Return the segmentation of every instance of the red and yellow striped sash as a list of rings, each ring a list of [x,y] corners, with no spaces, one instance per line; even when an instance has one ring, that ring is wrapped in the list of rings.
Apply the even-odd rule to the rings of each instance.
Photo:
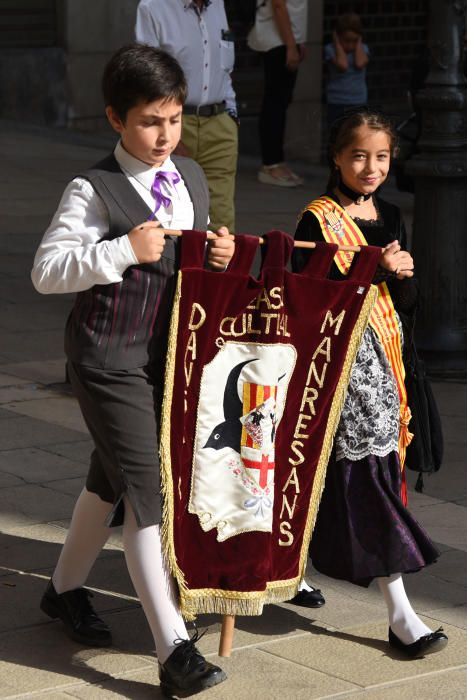
[[[407,403],[407,395],[405,385],[405,371],[402,359],[402,346],[399,327],[393,303],[386,283],[382,282],[378,285],[378,297],[370,317],[370,324],[376,333],[382,345],[396,381],[400,400],[400,427],[398,444],[401,469],[403,473],[403,482],[401,495],[403,502],[407,504],[407,497],[404,467],[407,447],[413,436],[408,429],[411,413]],[[348,245],[367,245],[364,235],[354,221],[341,206],[329,197],[324,196],[311,202],[302,212],[309,211],[313,213],[319,221],[323,236],[326,242]],[[347,275],[355,253],[348,251],[337,251],[335,258],[335,263],[342,274]]]

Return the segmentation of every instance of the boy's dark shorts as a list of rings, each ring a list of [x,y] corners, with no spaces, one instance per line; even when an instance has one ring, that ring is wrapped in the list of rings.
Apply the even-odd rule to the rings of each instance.
[[[68,373],[73,390],[79,402],[84,419],[94,441],[95,448],[92,453],[86,488],[114,506],[106,523],[111,526],[122,525],[124,510],[123,496],[128,498],[140,528],[161,523],[161,511],[160,475],[158,452],[158,424],[160,396],[146,370],[142,368],[127,370],[102,370],[68,362]]]

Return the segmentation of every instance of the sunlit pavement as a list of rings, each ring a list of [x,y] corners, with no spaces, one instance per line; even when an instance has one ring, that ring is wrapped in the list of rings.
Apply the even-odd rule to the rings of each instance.
[[[42,297],[33,290],[29,277],[33,254],[67,181],[108,153],[111,141],[5,124],[1,128],[0,331],[0,698],[129,698],[133,700],[161,698],[151,637],[126,571],[118,530],[94,567],[88,586],[96,590],[94,603],[113,630],[114,646],[108,649],[87,649],[65,638],[60,623],[49,620],[39,609],[39,600],[57,558],[75,500],[82,487],[91,446],[75,401],[65,381],[62,341],[64,323],[72,301],[71,296]],[[442,625],[450,638],[445,651],[417,661],[406,661],[388,648],[385,609],[376,588],[363,589],[310,573],[309,580],[324,592],[327,605],[316,611],[286,605],[268,606],[261,618],[237,618],[232,657],[218,661],[219,617],[203,615],[198,621],[200,629],[210,626],[199,647],[226,670],[230,679],[225,683],[204,693],[206,700],[349,698],[361,696],[372,699],[467,698],[467,383],[439,382],[434,385],[442,415],[446,442],[446,460],[439,474],[426,479],[424,494],[410,493],[410,507],[443,552],[439,562],[420,573],[406,577],[406,586],[415,608],[433,629]],[[256,178],[257,164],[251,159],[241,158],[237,192],[237,232],[261,234],[274,227],[293,232],[297,212],[323,189],[327,173],[322,167],[296,167],[307,180],[303,187],[288,190],[259,184]],[[398,193],[390,184],[385,196],[400,203],[410,225],[412,196]]]

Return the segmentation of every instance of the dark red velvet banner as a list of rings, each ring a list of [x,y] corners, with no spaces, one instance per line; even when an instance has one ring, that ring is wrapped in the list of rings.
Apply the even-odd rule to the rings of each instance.
[[[182,612],[189,618],[205,611],[226,614],[260,614],[265,603],[288,600],[295,594],[306,565],[308,548],[325,479],[325,473],[352,366],[377,293],[371,283],[381,251],[368,245],[358,255],[347,279],[335,282],[326,278],[337,247],[318,243],[301,275],[290,273],[285,269],[293,246],[291,237],[274,230],[265,236],[262,267],[258,280],[249,275],[259,239],[249,236],[236,236],[236,253],[226,273],[204,271],[205,233],[184,231],[181,246],[181,266],[171,322],[161,434],[161,459],[165,504],[163,536],[171,567],[180,587]]]

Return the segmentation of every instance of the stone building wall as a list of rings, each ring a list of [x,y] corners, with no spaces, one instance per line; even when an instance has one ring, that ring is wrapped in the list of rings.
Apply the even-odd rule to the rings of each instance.
[[[0,117],[94,131],[106,128],[100,91],[100,78],[104,64],[114,50],[132,39],[138,0],[0,0]],[[287,157],[316,162],[320,158],[322,89],[323,81],[322,52],[323,41],[329,40],[336,13],[353,9],[361,14],[365,29],[365,39],[371,48],[371,60],[368,71],[370,101],[398,114],[407,111],[406,94],[413,65],[424,44],[429,0],[309,0],[309,56],[300,69],[293,104],[289,111],[286,147]],[[240,148],[245,152],[258,154],[257,122],[262,90],[261,57],[246,47],[247,25],[242,17],[240,0],[225,0],[228,17],[236,36],[236,63],[234,79],[242,122]]]
[[[67,92],[66,53],[61,43],[60,28],[60,9],[56,0],[0,0],[0,118],[63,126],[67,123]]]
[[[121,46],[134,40],[134,27],[138,0],[62,0],[64,7],[65,31],[65,45],[68,61],[69,106],[68,122],[70,127],[85,130],[94,130],[108,127],[103,112],[104,107],[101,95],[100,80],[104,66],[111,54]]]
[[[91,130],[106,128],[100,89],[100,78],[103,67],[111,53],[123,44],[132,41],[138,0],[0,0],[0,118],[25,120],[32,123]]]
[[[408,109],[407,93],[410,85],[411,73],[426,43],[427,35],[429,0],[323,0],[324,27],[324,43],[331,41],[332,29],[337,15],[346,12],[357,12],[361,17],[364,29],[364,41],[368,44],[370,51],[370,60],[367,72],[370,104],[377,106],[396,116],[406,113]]]

